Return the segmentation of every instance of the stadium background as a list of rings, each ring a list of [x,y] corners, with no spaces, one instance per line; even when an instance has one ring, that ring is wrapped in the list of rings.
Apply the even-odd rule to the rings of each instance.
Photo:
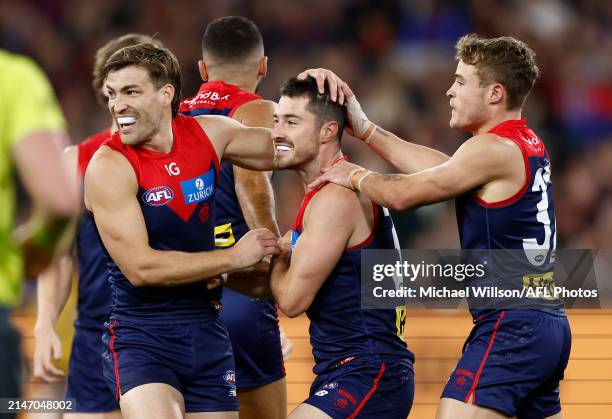
[[[472,31],[484,36],[513,35],[527,42],[536,52],[542,76],[527,101],[524,115],[546,143],[553,160],[553,177],[559,248],[612,248],[612,2],[604,0],[565,1],[557,0],[471,1],[309,0],[195,1],[131,0],[84,1],[80,0],[3,0],[0,4],[0,47],[35,57],[50,77],[65,113],[72,138],[75,143],[109,125],[108,112],[97,105],[91,86],[92,59],[96,49],[113,37],[132,31],[155,35],[177,55],[182,67],[184,81],[183,96],[195,93],[200,82],[196,64],[200,56],[200,38],[206,24],[214,18],[235,13],[254,19],[262,33],[270,61],[268,77],[261,84],[259,94],[277,101],[279,84],[305,68],[326,67],[334,70],[350,84],[371,119],[404,138],[452,153],[466,136],[448,128],[449,110],[445,94],[455,68],[453,44],[459,36]],[[572,358],[562,392],[567,417],[612,417],[612,314],[604,311],[574,312],[571,316],[574,338]],[[460,346],[471,326],[466,314],[423,312],[407,317],[406,338],[416,353],[417,392],[413,417],[431,417],[441,386],[459,354]],[[394,216],[403,248],[457,248],[458,238],[452,201]],[[289,404],[300,402],[311,380],[309,347],[307,341],[307,319],[282,320],[295,346],[288,366]],[[293,173],[279,173],[274,177],[281,230],[288,230],[303,193]],[[392,170],[353,139],[344,138],[344,151],[356,162],[387,173]],[[25,334],[25,350],[31,356],[31,284],[29,297],[14,318]],[[44,391],[43,386],[29,382],[28,392]]]

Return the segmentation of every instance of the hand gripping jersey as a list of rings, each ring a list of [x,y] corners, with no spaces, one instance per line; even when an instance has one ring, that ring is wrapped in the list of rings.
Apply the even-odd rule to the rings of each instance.
[[[134,170],[139,186],[137,197],[145,220],[150,246],[155,249],[188,252],[210,251],[214,249],[214,197],[218,177],[219,165],[216,153],[209,139],[194,118],[178,115],[173,119],[172,128],[174,141],[171,151],[166,154],[139,147],[132,147],[123,144],[118,133],[113,135],[104,145],[124,155]],[[134,287],[125,277],[110,257],[107,257],[109,276],[113,292],[113,303],[111,319],[129,319],[152,323],[179,323],[194,322],[209,318],[216,309],[220,293],[219,289],[207,290],[204,281],[173,287]]]
[[[397,249],[393,223],[389,211],[373,203],[374,223],[371,235],[359,245],[346,249],[335,267],[318,292],[306,313],[311,322],[309,333],[315,361],[314,373],[318,375],[339,367],[355,359],[364,358],[379,362],[398,363],[409,366],[414,362],[414,356],[400,336],[403,331],[403,322],[398,322],[396,309],[367,310],[361,309],[361,251],[367,249]],[[295,247],[303,230],[302,220],[308,204],[320,188],[310,190],[304,199],[292,228],[291,247]]]
[[[107,318],[109,309],[112,303],[111,290],[107,280],[107,271],[105,255],[105,251],[101,242],[91,213],[85,212],[79,223],[76,238],[78,271],[79,275],[78,286],[78,303],[77,307],[78,315],[75,325],[102,330],[104,322]],[[110,129],[91,136],[78,145],[78,167],[81,180],[93,155],[101,145],[105,141],[111,137]]]
[[[462,249],[485,249],[486,251],[475,253],[486,254],[488,249],[492,250],[486,277],[482,279],[476,279],[472,285],[484,284],[509,286],[518,289],[535,281],[552,281],[553,263],[555,258],[556,228],[551,186],[551,166],[549,157],[543,142],[525,123],[525,119],[505,121],[488,131],[513,142],[520,148],[524,160],[526,180],[522,188],[513,196],[503,201],[492,203],[485,202],[472,191],[457,198],[456,203],[457,218]],[[538,308],[555,311],[562,308],[562,302],[556,299],[550,300],[537,299]],[[475,317],[484,314],[480,309],[471,311]],[[505,255],[500,249],[508,250]]]

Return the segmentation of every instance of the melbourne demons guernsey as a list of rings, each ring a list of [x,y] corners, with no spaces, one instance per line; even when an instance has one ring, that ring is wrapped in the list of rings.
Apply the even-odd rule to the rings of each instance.
[[[542,286],[551,287],[554,268],[556,233],[555,216],[551,186],[551,166],[549,157],[543,142],[526,124],[524,119],[506,121],[493,128],[488,132],[512,141],[519,147],[523,157],[526,179],[522,188],[513,196],[503,201],[492,203],[488,203],[479,198],[473,190],[455,199],[460,239],[462,249],[485,249],[474,253],[486,258],[488,264],[485,278],[475,279],[471,286],[488,285],[520,290],[525,287]],[[521,303],[540,310],[533,310],[534,316],[539,311],[563,314],[561,300],[554,298],[546,299],[538,298],[531,301],[523,299]],[[491,314],[494,310],[473,309],[472,314],[476,318]],[[492,304],[502,305],[503,301],[492,300]]]
[[[99,237],[93,217],[89,212],[85,212],[79,222],[76,239],[78,274],[78,303],[77,307],[78,315],[75,325],[79,327],[102,329],[104,322],[108,317],[109,309],[112,303],[110,287],[107,280],[107,271],[105,255],[105,251]],[[78,170],[81,180],[93,155],[97,150],[111,135],[110,130],[106,130],[91,136],[77,146],[78,152]]]
[[[214,196],[218,175],[219,165],[216,153],[209,139],[194,118],[178,115],[172,121],[173,143],[171,151],[166,154],[143,148],[124,145],[117,132],[104,145],[122,154],[130,163],[135,173],[139,186],[137,196],[145,222],[150,246],[156,250],[190,252],[210,251],[214,249]],[[175,323],[200,321],[217,315],[220,289],[207,290],[205,281],[199,281],[188,285],[168,287],[134,287],[107,254],[109,277],[113,293],[113,304],[111,318],[158,323]]]
[[[361,358],[383,362],[398,363],[411,366],[414,361],[414,355],[408,350],[403,338],[403,318],[395,309],[365,310],[361,308],[361,251],[367,249],[395,249],[395,233],[391,216],[386,209],[373,204],[374,222],[371,235],[360,244],[346,249],[331,273],[317,293],[306,313],[311,322],[309,331],[315,364],[313,371],[317,374],[328,372],[353,360]],[[304,199],[292,228],[291,239],[291,248],[295,247],[303,230],[302,220],[308,204],[320,188],[310,190]]]
[[[222,161],[221,166],[221,173],[218,187],[215,194],[216,210],[216,245],[221,248],[231,246],[237,242],[249,229],[242,212],[235,190],[233,167],[231,163]],[[233,85],[219,81],[202,83],[197,95],[192,98],[183,100],[178,111],[186,115],[194,116],[207,115],[219,115],[231,117],[237,108],[246,103],[253,100],[262,99],[257,95],[243,90]]]

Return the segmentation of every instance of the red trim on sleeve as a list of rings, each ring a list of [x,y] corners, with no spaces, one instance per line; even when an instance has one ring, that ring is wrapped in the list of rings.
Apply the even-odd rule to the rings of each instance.
[[[523,196],[527,189],[530,183],[531,177],[531,173],[529,160],[526,151],[520,141],[511,138],[507,138],[516,143],[519,148],[523,157],[523,161],[525,169],[525,181],[523,185],[520,190],[510,197],[501,201],[489,202],[482,199],[476,195],[473,195],[477,203],[482,206],[489,208],[499,208],[511,205],[517,201]]]
[[[250,95],[244,94],[246,95],[240,95],[238,98],[237,103],[232,103],[232,108],[228,116],[229,117],[231,118],[240,107],[245,104],[253,101],[261,99],[259,96],[253,94],[252,96]],[[242,92],[245,93],[249,93],[247,92]]]
[[[138,185],[140,185],[140,164],[136,155],[136,152],[131,148],[122,143],[118,132],[116,132],[108,139],[101,146],[106,146],[119,153],[123,155],[128,161],[132,167],[135,173],[137,180]]]
[[[82,142],[77,145],[78,155],[78,163],[79,175],[82,177],[85,173],[88,165],[91,159],[100,146],[108,139],[112,136],[109,128],[99,133],[93,135],[89,137]]]
[[[372,230],[369,235],[365,240],[358,244],[347,248],[346,251],[352,251],[360,249],[365,247],[369,245],[373,240],[375,236],[378,226],[380,214],[379,215],[380,208],[373,202],[371,202],[373,210],[373,216],[374,214]]]
[[[303,199],[297,214],[294,222],[292,226],[292,230],[298,232],[303,232],[303,226],[302,224],[305,211],[309,203],[313,197],[321,188],[328,183],[325,183],[310,191],[306,195]]]

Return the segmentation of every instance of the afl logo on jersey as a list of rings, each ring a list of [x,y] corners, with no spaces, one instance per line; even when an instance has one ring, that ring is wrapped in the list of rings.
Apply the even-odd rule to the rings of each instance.
[[[142,199],[145,204],[152,206],[162,206],[167,204],[173,199],[174,195],[172,189],[166,186],[157,186],[148,190],[142,195]]]

